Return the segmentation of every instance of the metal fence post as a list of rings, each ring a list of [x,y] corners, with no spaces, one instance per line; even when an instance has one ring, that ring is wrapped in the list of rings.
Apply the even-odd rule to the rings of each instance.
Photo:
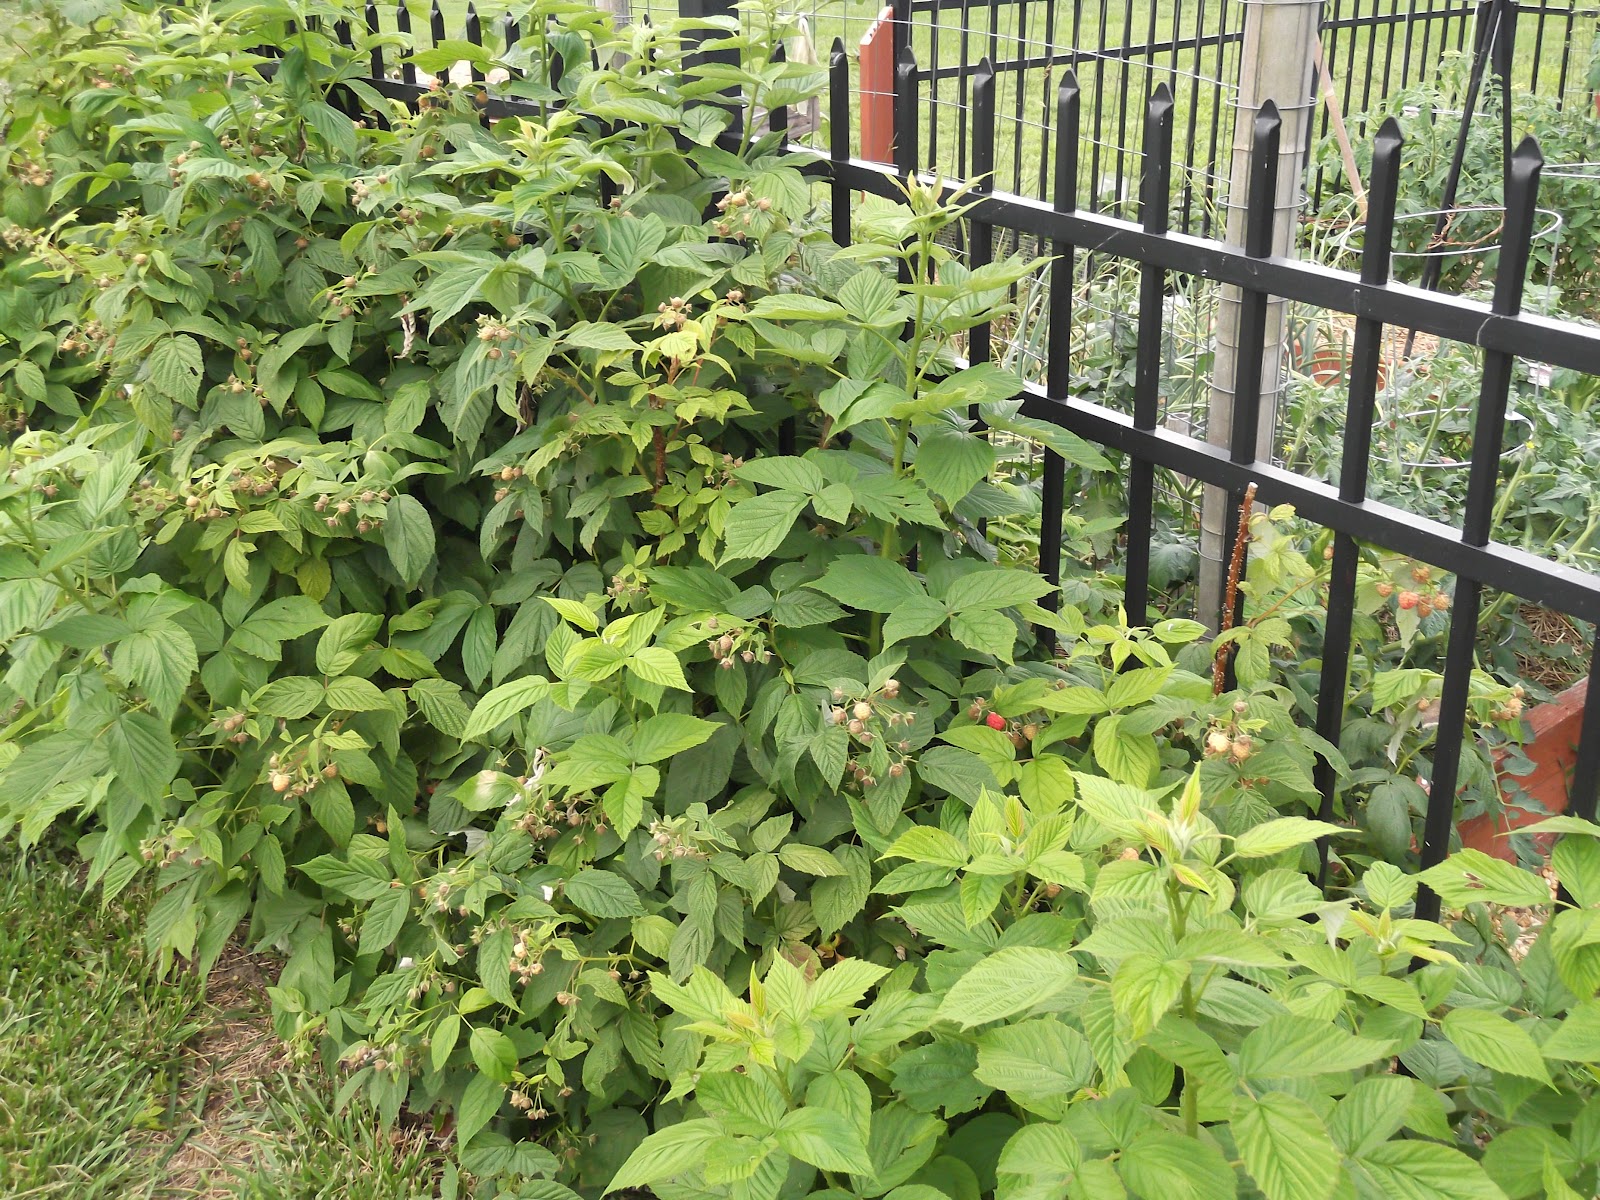
[[[1314,62],[1321,21],[1322,0],[1243,0],[1245,10],[1225,239],[1230,246],[1243,247],[1246,231],[1246,204],[1252,168],[1253,130],[1262,105],[1273,100],[1281,117],[1273,257],[1287,257],[1293,253],[1305,164],[1306,129],[1314,113]],[[1207,442],[1226,449],[1233,444],[1235,375],[1243,355],[1239,346],[1241,290],[1228,285],[1221,289],[1216,324],[1211,393],[1207,421]],[[1207,486],[1202,499],[1197,618],[1213,630],[1219,628],[1229,553],[1229,498],[1225,490]],[[1272,456],[1286,319],[1286,302],[1273,299],[1266,312],[1255,458],[1266,462]]]

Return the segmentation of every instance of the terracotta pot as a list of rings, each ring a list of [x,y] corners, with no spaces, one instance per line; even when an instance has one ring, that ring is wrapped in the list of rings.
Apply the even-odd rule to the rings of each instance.
[[[1350,358],[1344,347],[1324,346],[1316,350],[1306,364],[1304,373],[1320,386],[1327,386],[1349,380]],[[1381,390],[1386,384],[1386,366],[1380,361],[1376,386]]]
[[[1535,766],[1530,774],[1516,778],[1516,786],[1543,805],[1547,813],[1507,810],[1497,817],[1481,815],[1460,823],[1459,831],[1463,847],[1476,849],[1509,862],[1517,861],[1508,833],[1544,819],[1548,815],[1564,812],[1568,805],[1569,775],[1575,761],[1587,690],[1587,678],[1546,703],[1535,707],[1528,716],[1529,738],[1521,749]],[[1549,836],[1539,835],[1540,842],[1549,842]],[[1541,850],[1547,852],[1549,845],[1541,845]]]

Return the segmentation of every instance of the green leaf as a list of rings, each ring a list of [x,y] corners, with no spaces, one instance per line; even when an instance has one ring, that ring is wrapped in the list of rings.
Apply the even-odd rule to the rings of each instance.
[[[778,857],[783,864],[795,870],[818,877],[844,877],[847,873],[827,850],[801,843],[788,843],[778,851]]]
[[[1066,1187],[1077,1172],[1081,1162],[1081,1152],[1077,1141],[1064,1125],[1046,1124],[1030,1124],[1018,1129],[1006,1143],[1000,1154],[996,1168],[999,1186],[997,1195],[1004,1197],[1023,1195],[1031,1200],[1067,1196]]]
[[[1585,1001],[1572,1007],[1557,1029],[1540,1047],[1542,1054],[1548,1058],[1573,1062],[1600,1063],[1600,1001]]]
[[[398,935],[410,911],[411,889],[403,887],[389,887],[376,898],[363,916],[358,953],[363,956],[387,949]]]
[[[442,1071],[447,1063],[458,1041],[463,1022],[457,1013],[452,1012],[445,1015],[434,1027],[430,1035],[431,1062],[435,1071]]]
[[[701,1165],[710,1146],[726,1137],[716,1122],[705,1118],[678,1121],[646,1137],[634,1150],[606,1187],[605,1195],[623,1188],[636,1188],[668,1180],[692,1171]]]
[[[891,613],[902,605],[926,600],[927,596],[922,584],[906,568],[895,562],[875,556],[849,555],[835,560],[829,567],[823,578],[808,585],[851,607],[872,612]]]
[[[620,876],[608,871],[586,867],[568,880],[564,888],[565,897],[573,904],[594,916],[602,918],[612,918],[644,915],[644,909],[633,886]]]
[[[1234,853],[1241,858],[1267,857],[1315,841],[1320,837],[1338,834],[1351,834],[1352,830],[1326,822],[1293,816],[1266,821],[1251,828],[1235,840]]]
[[[811,899],[813,915],[823,936],[830,936],[861,912],[870,893],[871,879],[871,866],[868,854],[860,846],[842,845],[835,848],[832,855],[844,869],[844,875],[820,878],[812,887]]]
[[[1235,1140],[1246,1166],[1268,1200],[1328,1200],[1337,1186],[1342,1158],[1314,1110],[1302,1100],[1284,1092],[1273,1091],[1256,1098],[1245,1096],[1235,1097],[1232,1127]]]
[[[506,1086],[485,1074],[474,1074],[469,1082],[456,1112],[458,1145],[465,1146],[498,1113],[505,1096]]]
[[[464,741],[480,740],[511,718],[531,707],[548,694],[550,683],[540,676],[529,676],[502,684],[485,695],[474,708],[460,737]]]
[[[915,476],[931,491],[952,506],[965,497],[979,481],[987,477],[994,469],[995,451],[988,441],[978,435],[936,425],[920,433],[913,469]]]
[[[734,474],[739,478],[768,488],[813,496],[828,487],[828,480],[819,468],[805,459],[791,456],[758,457],[735,469]]]
[[[953,613],[969,613],[973,610],[988,610],[1006,608],[1029,603],[1050,592],[1054,586],[1041,576],[1032,572],[999,568],[983,568],[960,575],[944,589],[941,597]]]
[[[643,647],[627,660],[626,664],[629,671],[645,682],[682,691],[691,691],[684,675],[681,663],[675,654],[666,648],[658,647]]]
[[[354,809],[348,793],[339,780],[321,784],[310,792],[309,803],[313,818],[329,835],[336,844],[342,847],[347,845],[353,835],[355,822]]]
[[[562,341],[571,346],[609,352],[631,352],[640,349],[639,344],[619,325],[608,322],[593,323],[581,321],[575,323],[562,334]]]
[[[873,1164],[861,1135],[855,1125],[842,1114],[827,1109],[803,1108],[786,1113],[773,1135],[779,1146],[790,1155],[820,1169],[866,1175],[873,1174]]]
[[[921,863],[929,863],[954,868],[965,867],[969,856],[965,845],[953,835],[939,828],[930,826],[917,826],[905,832],[892,844],[882,857],[904,858]]]
[[[1368,1195],[1416,1200],[1505,1200],[1505,1195],[1487,1175],[1479,1164],[1461,1152],[1435,1143],[1417,1140],[1386,1141],[1355,1160],[1357,1179],[1369,1185]]]
[[[495,1133],[489,1133],[475,1139],[474,1144],[461,1155],[461,1167],[482,1179],[512,1174],[525,1176],[557,1173],[560,1168],[559,1160],[547,1149],[528,1139],[513,1140]],[[575,1194],[559,1185],[526,1181],[518,1185],[516,1200],[576,1200]]]
[[[1066,1101],[1080,1089],[1091,1085],[1096,1075],[1095,1056],[1085,1036],[1055,1019],[1038,1019],[1002,1026],[986,1033],[979,1039],[976,1077],[980,1082],[1006,1093],[1009,1100],[1035,1113],[1058,1119],[1066,1115]]]
[[[1152,1129],[1137,1136],[1123,1153],[1120,1170],[1128,1185],[1141,1197],[1164,1200],[1233,1200],[1237,1193],[1234,1171],[1213,1144],[1160,1129]]]
[[[117,646],[112,659],[113,670],[118,677],[141,688],[159,716],[171,720],[198,667],[198,657],[193,640],[188,633],[174,624],[162,623],[138,631],[122,640]]]
[[[159,801],[167,795],[180,763],[170,728],[151,713],[133,711],[121,714],[104,732],[105,747],[112,767],[121,781],[138,797],[148,803]]]
[[[160,340],[151,352],[149,360],[150,380],[157,392],[167,399],[187,407],[194,407],[204,369],[203,356],[199,345],[191,336],[176,336]]]
[[[1074,983],[1077,972],[1075,959],[1063,952],[1035,947],[1012,947],[997,951],[972,967],[949,989],[937,1012],[938,1019],[955,1022],[965,1029],[1025,1011],[1060,994]]]
[[[1112,995],[1117,1013],[1129,1019],[1134,1037],[1142,1037],[1155,1027],[1176,1001],[1190,973],[1188,964],[1181,961],[1166,961],[1149,954],[1139,953],[1128,956],[1119,963],[1112,980]]]
[[[1356,1158],[1389,1139],[1405,1123],[1409,1109],[1416,1102],[1418,1085],[1413,1081],[1397,1075],[1377,1075],[1362,1080],[1339,1101],[1328,1128],[1336,1143],[1347,1154]]]
[[[1440,1024],[1442,1030],[1451,1043],[1470,1059],[1495,1070],[1532,1079],[1549,1085],[1551,1078],[1537,1046],[1528,1032],[1503,1016],[1483,1009],[1459,1008],[1447,1013]]]
[[[357,612],[342,616],[327,624],[318,641],[316,657],[317,670],[325,676],[342,675],[351,669],[373,641],[381,627],[383,618],[377,614]]]
[[[262,715],[287,719],[297,719],[305,716],[322,702],[326,690],[319,681],[309,677],[291,676],[273,681],[255,694],[250,706]]]
[[[434,558],[435,550],[435,533],[433,523],[427,511],[418,500],[408,494],[393,496],[386,507],[382,528],[384,544],[394,569],[408,588],[415,587]]]
[[[467,264],[442,272],[430,279],[407,307],[407,311],[420,311],[431,310],[430,329],[438,329],[467,304],[476,299],[488,275],[484,264]]]
[[[684,752],[707,741],[721,726],[713,722],[684,714],[663,714],[646,719],[635,728],[633,740],[633,760],[637,763],[654,763]]]
[[[1459,906],[1481,902],[1496,903],[1514,907],[1544,906],[1550,904],[1550,887],[1542,878],[1477,850],[1467,849],[1453,854],[1443,862],[1419,874],[1417,878],[1449,904]]]
[[[329,710],[348,712],[369,712],[380,711],[388,708],[388,701],[376,685],[368,680],[351,675],[329,681],[324,694]]]
[[[515,1045],[507,1035],[496,1029],[486,1026],[480,1026],[472,1030],[469,1041],[470,1052],[480,1071],[500,1084],[508,1084],[517,1065],[518,1057]]]
[[[1358,1069],[1392,1053],[1393,1043],[1353,1036],[1332,1023],[1295,1015],[1273,1017],[1246,1036],[1238,1052],[1241,1074],[1256,1078],[1305,1077]]]
[[[391,891],[389,874],[385,865],[376,860],[357,857],[347,861],[332,855],[322,855],[299,867],[302,872],[317,883],[339,894],[356,900],[373,901]]]
[[[838,304],[820,298],[791,293],[764,296],[749,307],[746,315],[773,321],[792,320],[834,320],[846,318],[847,314]]]
[[[767,558],[775,552],[787,536],[797,518],[808,502],[808,496],[784,491],[773,491],[741,501],[729,510],[724,527],[724,547],[720,562],[724,564],[734,560]]]

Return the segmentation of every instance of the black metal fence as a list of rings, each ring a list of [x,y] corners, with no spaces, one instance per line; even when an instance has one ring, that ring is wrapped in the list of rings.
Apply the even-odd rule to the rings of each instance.
[[[1586,622],[1600,623],[1600,578],[1495,542],[1492,525],[1514,364],[1519,357],[1600,376],[1600,329],[1524,313],[1523,302],[1543,159],[1531,137],[1516,148],[1506,174],[1505,225],[1493,299],[1488,304],[1397,284],[1389,279],[1401,145],[1398,126],[1389,121],[1375,134],[1360,272],[1271,257],[1280,121],[1270,102],[1254,117],[1245,245],[1241,248],[1170,227],[1176,189],[1173,148],[1179,112],[1171,86],[1162,80],[1143,101],[1138,157],[1123,166],[1138,181],[1136,220],[1084,205],[1085,174],[1095,172],[1096,97],[1064,62],[1050,103],[1047,197],[1022,195],[995,167],[998,69],[981,60],[969,81],[957,157],[981,183],[968,218],[970,246],[981,257],[1001,234],[1037,241],[1054,255],[1042,383],[1024,390],[1023,412],[1126,455],[1125,604],[1130,620],[1142,621],[1151,608],[1150,560],[1158,467],[1226,490],[1236,526],[1250,486],[1261,504],[1292,504],[1301,517],[1335,534],[1315,727],[1336,745],[1345,717],[1359,548],[1364,543],[1403,554],[1456,575],[1421,857],[1424,868],[1441,860],[1449,849],[1482,598],[1490,590],[1506,592]],[[1483,376],[1474,408],[1471,463],[1460,522],[1452,527],[1368,498],[1368,469],[1385,328],[1400,328],[1480,349]],[[1257,458],[1255,431],[1261,402],[1266,314],[1274,296],[1345,315],[1355,322],[1340,466],[1335,478],[1315,478]],[[1187,276],[1236,286],[1242,293],[1240,348],[1233,380],[1235,437],[1226,449],[1209,445],[1159,423],[1160,357],[1168,320],[1163,298]],[[829,60],[829,136],[812,169],[831,185],[835,239],[847,243],[854,195],[897,196],[902,181],[931,166],[916,132],[927,75],[908,41],[900,49],[895,72],[895,163],[867,162],[853,153],[849,115],[854,86],[845,47],[836,41]],[[1132,263],[1141,278],[1135,378],[1131,413],[1073,393],[1070,371],[1076,265],[1086,255]],[[1068,503],[1063,461],[1045,451],[1040,569],[1060,584],[1063,522]],[[1600,698],[1585,707],[1568,811],[1593,819],[1600,794]],[[427,88],[410,69],[391,72],[375,49],[367,84],[390,96],[413,99]],[[1318,777],[1324,817],[1337,810],[1337,780],[1326,762]],[[975,361],[992,353],[990,330],[979,326],[969,344]],[[528,101],[494,100],[488,111],[537,111]],[[1437,915],[1437,898],[1423,896],[1418,915]],[[517,28],[501,26],[501,46],[517,43]],[[472,16],[467,38],[482,45],[482,28]],[[787,129],[787,113],[767,114],[773,128]],[[367,25],[379,29],[377,8],[367,6]],[[442,19],[434,8],[433,33],[442,41]]]
[[[1376,137],[1360,274],[1270,257],[1281,122],[1270,103],[1255,117],[1245,246],[1241,249],[1172,230],[1174,103],[1169,87],[1158,85],[1144,109],[1137,223],[1080,207],[1081,131],[1087,97],[1069,69],[1054,96],[1055,166],[1050,201],[988,191],[972,212],[974,246],[984,244],[990,230],[1016,230],[1050,245],[1061,285],[1052,289],[1046,383],[1025,393],[1024,412],[1128,455],[1125,607],[1136,622],[1147,612],[1156,468],[1162,467],[1227,490],[1236,524],[1247,486],[1263,504],[1286,504],[1335,534],[1317,714],[1317,731],[1336,744],[1343,724],[1355,606],[1358,542],[1394,550],[1456,574],[1422,855],[1425,868],[1447,854],[1457,793],[1481,600],[1486,589],[1502,590],[1589,622],[1600,620],[1600,577],[1559,566],[1494,541],[1492,524],[1514,360],[1521,356],[1590,374],[1600,373],[1600,329],[1522,313],[1542,158],[1532,138],[1516,148],[1508,175],[1505,231],[1493,300],[1488,305],[1396,284],[1388,280],[1401,142],[1398,126],[1387,122]],[[1460,525],[1452,527],[1367,499],[1367,479],[1383,333],[1390,325],[1481,348],[1485,368],[1475,410],[1469,483]],[[1344,421],[1343,460],[1337,479],[1307,478],[1255,457],[1267,305],[1274,296],[1353,317],[1355,335]],[[1162,297],[1176,275],[1204,276],[1242,289],[1240,349],[1233,380],[1235,436],[1224,451],[1158,425],[1159,354],[1165,331]],[[1089,253],[1137,262],[1141,277],[1136,383],[1131,416],[1071,393],[1066,367],[1071,339],[1074,260]],[[848,206],[854,191],[893,195],[897,180],[919,169],[907,137],[892,169],[851,159],[837,132],[827,166],[836,204]],[[1570,793],[1570,812],[1592,818],[1600,788],[1600,705],[1587,705]],[[1058,581],[1064,496],[1062,463],[1046,458],[1042,569]],[[994,74],[983,64],[973,79],[971,133],[975,145],[988,145],[995,127]],[[918,109],[917,74],[908,49],[901,59],[897,108],[906,129]],[[1319,781],[1324,817],[1337,802],[1334,773],[1325,763]],[[832,60],[832,87],[848,89],[848,67],[838,47]],[[1424,916],[1437,914],[1436,897],[1418,906]]]

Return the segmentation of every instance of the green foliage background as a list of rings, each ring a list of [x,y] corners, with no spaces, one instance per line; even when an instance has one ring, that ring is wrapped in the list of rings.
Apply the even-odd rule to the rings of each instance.
[[[477,1195],[557,1198],[639,1186],[676,1197],[956,1200],[1058,1196],[1501,1196],[1593,1188],[1600,1143],[1589,1093],[1600,1052],[1600,848],[1594,827],[1567,822],[1555,865],[1570,894],[1520,966],[1481,903],[1549,904],[1544,880],[1468,851],[1427,876],[1461,916],[1450,927],[1414,919],[1415,881],[1379,858],[1390,831],[1305,819],[1318,753],[1359,786],[1375,784],[1301,726],[1271,656],[1294,643],[1287,618],[1236,633],[1241,690],[1215,695],[1192,621],[1137,628],[1062,604],[1019,544],[987,533],[1032,518],[1037,493],[996,468],[995,434],[1036,439],[1085,471],[1105,465],[1093,448],[1017,414],[1015,377],[959,354],[1035,264],[1013,260],[969,271],[939,241],[961,206],[924,187],[856,208],[854,246],[839,248],[809,164],[707,99],[735,87],[754,108],[804,98],[815,69],[773,62],[765,36],[710,29],[740,65],[689,60],[673,28],[614,32],[592,8],[541,2],[513,62],[545,116],[484,129],[473,90],[440,89],[414,114],[359,81],[366,60],[311,28],[332,6],[40,7],[29,35],[55,55],[6,60],[0,375],[13,432],[0,491],[0,642],[5,645],[0,830],[26,848],[56,829],[73,838],[107,899],[147,871],[160,891],[146,936],[163,963],[211,963],[238,928],[286,960],[273,1000],[277,1030],[392,1121],[403,1106],[442,1114]],[[1348,843],[1332,896],[1310,883],[1316,839]],[[1374,710],[1405,704],[1428,685],[1420,675],[1372,683]],[[1302,586],[1304,561],[1280,546],[1259,578]],[[1507,692],[1486,681],[1473,700],[1482,721],[1502,720]],[[251,48],[277,39],[287,17],[296,27],[271,69]],[[417,60],[434,71],[471,48],[450,45]]]

